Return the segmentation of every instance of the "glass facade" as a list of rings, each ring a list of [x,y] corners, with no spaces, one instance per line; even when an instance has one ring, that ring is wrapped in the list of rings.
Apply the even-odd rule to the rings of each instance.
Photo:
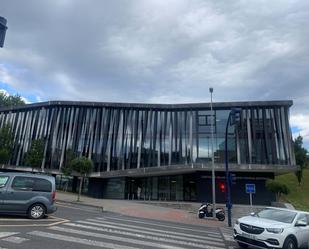
[[[142,200],[175,201],[196,201],[197,199],[195,179],[195,175],[176,175],[172,176],[157,176],[141,178],[128,178],[126,181],[126,193],[125,198],[129,199]]]
[[[224,163],[225,132],[227,120],[232,107],[238,107],[242,109],[240,126],[236,129],[231,125],[228,134],[228,142],[229,162],[239,164],[262,164],[295,165],[294,155],[291,142],[292,138],[288,121],[290,102],[279,102],[273,101],[268,105],[262,101],[255,105],[250,102],[243,102],[238,106],[232,103],[214,103],[214,112],[212,116],[209,104],[165,105],[158,105],[97,103],[92,105],[75,102],[51,102],[39,104],[28,105],[24,108],[4,109],[0,110],[0,127],[10,123],[14,134],[14,143],[13,156],[8,163],[12,165],[23,166],[25,162],[25,156],[34,139],[42,138],[45,142],[43,168],[57,170],[63,166],[66,160],[66,152],[71,149],[79,155],[84,155],[93,160],[95,167],[95,172],[104,172],[177,165],[206,164],[211,162],[212,149],[211,144],[211,122],[214,122],[214,147],[215,163]],[[154,194],[163,199],[168,195],[173,195],[176,199],[179,179],[171,186],[174,190],[168,194],[159,188]],[[155,184],[162,186],[167,182],[159,178],[156,183],[149,184],[149,189]],[[184,185],[184,193],[190,185]],[[187,181],[182,178],[183,184]]]

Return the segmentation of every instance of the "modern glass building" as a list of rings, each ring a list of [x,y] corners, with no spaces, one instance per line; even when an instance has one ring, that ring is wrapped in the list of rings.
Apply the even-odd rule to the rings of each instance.
[[[138,104],[53,101],[0,109],[0,127],[9,124],[12,128],[14,136],[13,155],[7,165],[2,166],[6,170],[32,170],[25,163],[25,157],[34,139],[43,139],[45,144],[42,171],[57,175],[61,186],[61,168],[65,165],[68,150],[90,158],[94,164],[94,170],[88,178],[86,189],[89,195],[104,198],[160,200],[195,201],[211,201],[211,162],[212,154],[211,123],[214,119],[214,151],[216,179],[217,202],[225,202],[224,184],[225,180],[224,152],[225,148],[225,133],[228,117],[232,108],[241,108],[241,118],[239,126],[228,125],[228,157],[230,168],[233,175],[232,195],[235,203],[248,203],[248,196],[245,191],[245,183],[256,183],[256,193],[254,197],[255,204],[267,204],[275,197],[265,189],[265,180],[273,178],[275,174],[296,170],[289,120],[289,110],[293,101],[273,101],[213,103],[214,113],[210,113],[210,103],[182,104]],[[73,182],[73,189],[76,184],[76,176]]]

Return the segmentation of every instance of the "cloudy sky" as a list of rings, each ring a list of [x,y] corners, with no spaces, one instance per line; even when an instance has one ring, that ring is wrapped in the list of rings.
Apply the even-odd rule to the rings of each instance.
[[[226,1],[188,0],[115,0],[111,1],[93,0],[0,0],[0,15],[8,19],[8,29],[4,48],[0,49],[0,89],[11,94],[20,94],[29,102],[53,100],[69,100],[158,103],[210,102],[209,90],[210,85],[214,88],[214,101],[281,100],[290,99],[294,101],[290,119],[294,135],[301,134],[304,138],[306,147],[309,147],[309,0],[257,0],[253,1],[241,0]]]

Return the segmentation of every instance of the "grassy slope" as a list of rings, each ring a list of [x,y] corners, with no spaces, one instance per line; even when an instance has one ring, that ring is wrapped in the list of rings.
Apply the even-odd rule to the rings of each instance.
[[[303,183],[299,186],[297,179],[294,173],[287,174],[276,177],[277,180],[281,182],[286,184],[290,190],[290,193],[285,197],[287,202],[289,202],[294,205],[297,209],[309,211],[309,169],[305,170],[304,171],[304,176],[302,182]]]

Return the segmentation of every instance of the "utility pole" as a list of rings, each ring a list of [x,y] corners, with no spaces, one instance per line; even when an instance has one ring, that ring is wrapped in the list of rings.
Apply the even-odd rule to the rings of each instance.
[[[216,200],[215,183],[215,172],[214,155],[214,127],[215,117],[213,109],[212,97],[213,89],[211,86],[209,89],[209,91],[211,95],[211,106],[210,104],[211,110],[211,139],[212,157],[212,195],[213,217],[215,220],[216,216]]]

